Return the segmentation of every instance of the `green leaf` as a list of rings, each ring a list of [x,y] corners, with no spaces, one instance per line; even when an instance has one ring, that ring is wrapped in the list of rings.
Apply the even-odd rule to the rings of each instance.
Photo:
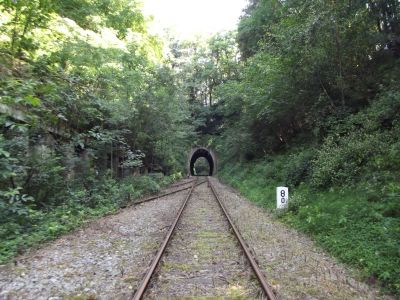
[[[10,157],[10,153],[2,149],[0,149],[0,155],[5,156],[3,157],[9,158]]]
[[[38,98],[34,96],[30,95],[29,95],[25,97],[26,102],[31,105],[35,107],[40,105],[41,104],[41,100]]]

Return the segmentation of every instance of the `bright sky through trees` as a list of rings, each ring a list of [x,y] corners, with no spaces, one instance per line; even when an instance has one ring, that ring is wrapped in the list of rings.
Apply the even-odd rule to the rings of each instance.
[[[188,39],[198,34],[207,35],[222,31],[235,29],[239,18],[247,4],[247,0],[144,0],[144,11],[146,15],[154,16],[154,20],[151,25],[150,30],[160,34],[167,28],[172,30],[170,31],[179,38]]]

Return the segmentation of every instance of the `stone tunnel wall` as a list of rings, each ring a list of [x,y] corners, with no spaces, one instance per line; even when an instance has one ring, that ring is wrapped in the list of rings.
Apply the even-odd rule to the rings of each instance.
[[[210,148],[204,147],[200,147],[200,146],[198,147],[194,147],[190,150],[189,155],[187,161],[187,175],[190,176],[191,172],[190,168],[191,160],[196,151],[201,150],[205,150],[210,153],[211,156],[214,164],[213,169],[212,176],[216,175],[217,173],[218,167],[218,163],[216,155],[214,151]]]

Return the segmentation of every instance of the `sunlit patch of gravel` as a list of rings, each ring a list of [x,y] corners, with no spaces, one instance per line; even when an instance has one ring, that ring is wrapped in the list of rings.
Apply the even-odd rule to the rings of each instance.
[[[254,253],[268,281],[274,289],[279,299],[393,299],[388,296],[380,295],[376,289],[356,279],[358,275],[354,270],[350,270],[326,254],[319,248],[306,236],[293,229],[289,229],[283,224],[276,220],[264,209],[257,206],[241,196],[231,188],[224,185],[214,178],[210,178],[219,196],[226,206],[236,225]]]
[[[258,282],[253,278],[253,274],[239,245],[210,189],[205,183],[195,188],[184,211],[175,233],[170,243],[147,293],[144,299],[189,299],[203,297],[210,299],[209,297],[219,297],[239,299],[256,299],[262,296]]]
[[[16,259],[16,264],[11,264],[0,266],[0,299],[72,299],[76,297],[102,299],[128,299],[137,287],[154,253],[163,239],[187,191],[183,191],[175,194],[127,208],[114,215],[108,216],[92,222],[83,228],[46,244],[41,248]]]

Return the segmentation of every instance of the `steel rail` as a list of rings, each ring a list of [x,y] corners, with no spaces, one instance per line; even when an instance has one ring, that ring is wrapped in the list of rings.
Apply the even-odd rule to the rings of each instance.
[[[200,184],[193,183],[188,194],[182,204],[174,221],[171,226],[163,242],[158,251],[149,268],[138,289],[137,289],[135,293],[130,300],[140,300],[144,294],[154,272],[159,263],[164,252],[173,234],[176,227],[185,208],[187,203],[190,198],[195,187]],[[202,182],[203,183],[206,181]]]
[[[167,188],[174,188],[184,185],[190,184],[194,182],[196,180],[192,180],[190,181],[179,183],[173,184]]]
[[[192,187],[190,186],[188,187],[187,187],[176,190],[160,195],[155,196],[138,201],[133,203],[132,205],[136,205],[150,201],[160,198],[162,198],[166,196],[190,189]],[[203,182],[198,183],[194,186],[197,186],[206,182],[207,181],[203,181]]]
[[[213,193],[225,215],[229,223],[245,254],[250,263],[251,266],[260,284],[268,299],[273,300],[277,299],[271,288],[267,282],[258,265],[251,253],[240,233],[234,224],[225,206],[218,196],[214,187],[208,177],[207,178],[208,183]]]

